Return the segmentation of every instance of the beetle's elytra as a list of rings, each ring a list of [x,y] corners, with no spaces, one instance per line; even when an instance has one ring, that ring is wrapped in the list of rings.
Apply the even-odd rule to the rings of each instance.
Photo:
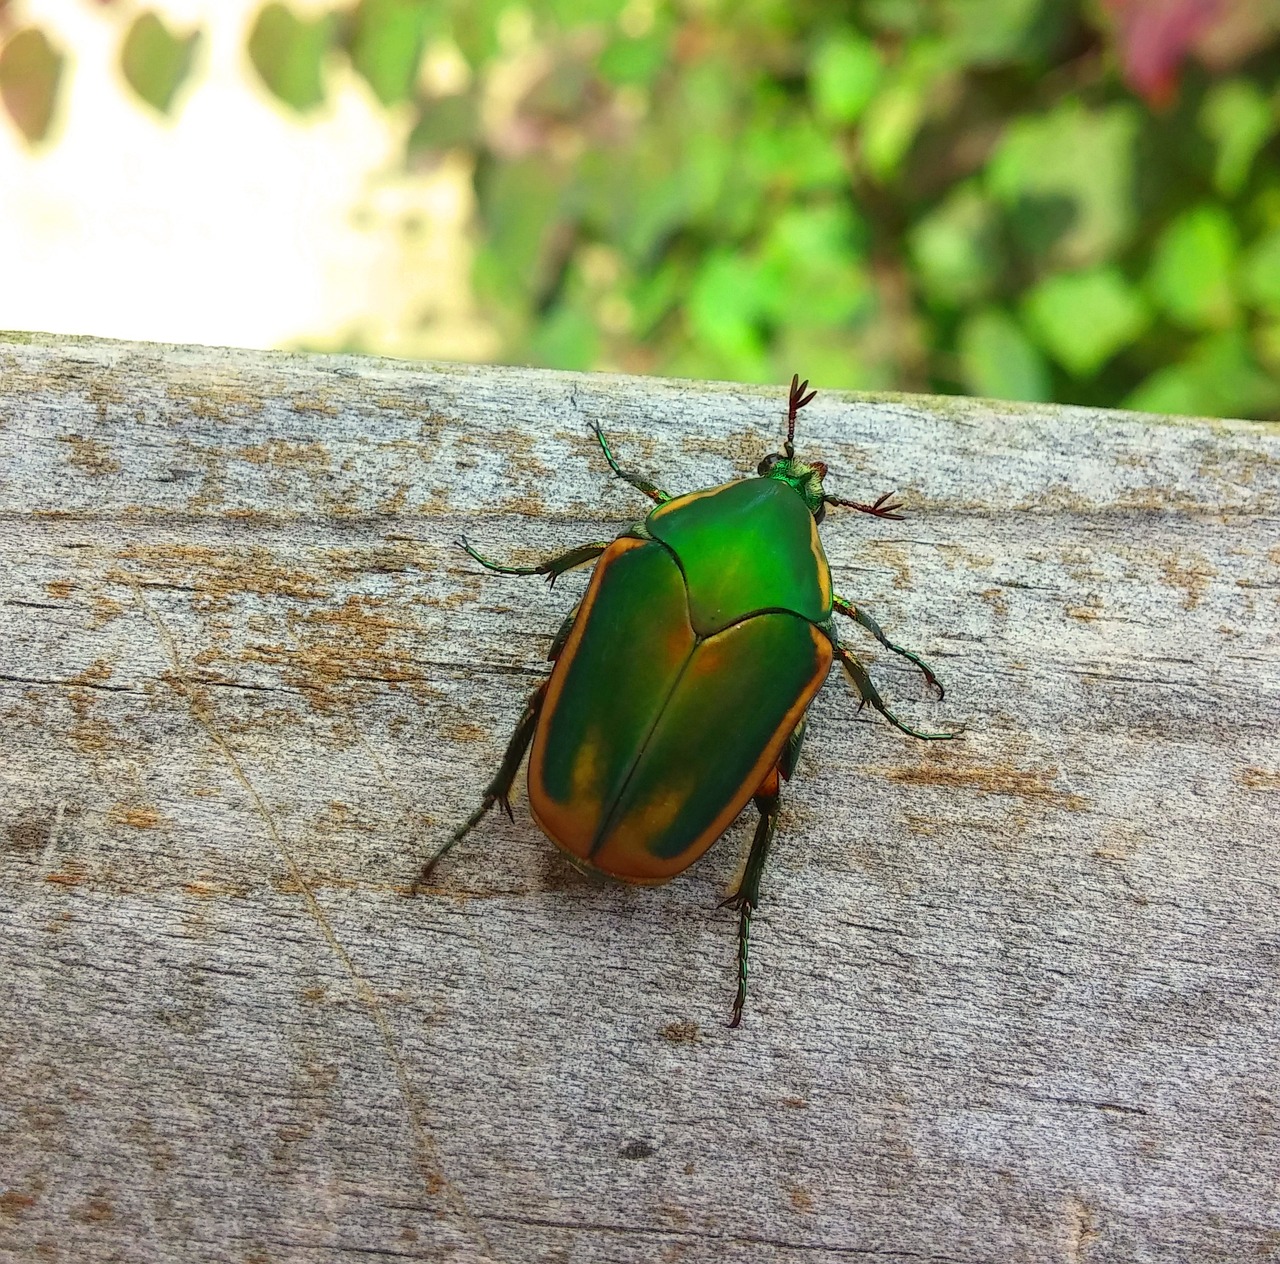
[[[594,430],[612,471],[655,502],[655,509],[611,542],[585,544],[536,566],[500,566],[459,541],[473,559],[499,574],[557,576],[599,558],[586,593],[550,646],[551,675],[531,696],[481,804],[422,867],[414,889],[497,802],[511,815],[509,793],[529,746],[529,808],[543,831],[578,864],[632,883],[661,883],[696,862],[753,799],[760,817],[738,890],[725,903],[739,909],[737,996],[730,1025],[739,1025],[745,1000],[750,923],[780,807],[780,783],[793,773],[804,734],[806,710],[837,657],[860,696],[903,732],[926,740],[946,740],[958,732],[922,733],[902,722],[886,706],[861,662],[836,634],[834,612],[858,623],[886,648],[912,661],[943,697],[934,673],[918,656],[891,643],[866,611],[832,592],[830,569],[816,528],[830,505],[888,518],[903,516],[888,494],[869,505],[831,496],[822,488],[827,466],[794,456],[796,413],[814,397],[796,377],[791,385],[784,451],[764,457],[755,477],[673,498],[640,475],[620,469],[600,428]]]

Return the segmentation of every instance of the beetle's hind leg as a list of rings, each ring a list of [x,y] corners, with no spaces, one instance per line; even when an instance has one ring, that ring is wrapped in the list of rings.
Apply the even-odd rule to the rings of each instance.
[[[466,551],[469,556],[491,571],[508,575],[539,575],[547,577],[549,584],[553,587],[557,578],[568,571],[596,560],[609,546],[609,542],[594,542],[578,546],[546,561],[532,566],[512,566],[495,562],[481,554],[462,536],[455,542]]]
[[[852,619],[869,632],[884,647],[914,664],[922,673],[930,686],[936,689],[939,701],[945,697],[945,690],[932,669],[920,656],[890,641],[877,623],[867,612],[848,600],[836,595],[833,598],[833,608],[838,612]]]
[[[859,694],[862,705],[869,704],[902,732],[923,740],[950,740],[960,737],[963,729],[944,732],[925,732],[915,729],[898,718],[888,707],[880,695],[864,665],[851,650],[837,641],[834,648],[843,668]]]
[[[592,429],[614,474],[644,494],[656,503],[661,504],[670,500],[671,496],[638,473],[624,470],[620,467],[611,450],[602,429],[593,423]]]
[[[751,919],[760,899],[760,882],[780,810],[779,782],[778,769],[774,769],[753,799],[760,816],[742,877],[736,892],[721,903],[721,907],[733,907],[739,911],[739,923],[737,957],[737,990],[729,1026],[734,1029],[740,1025],[746,998]],[[798,754],[799,743],[793,734],[792,741]],[[796,730],[802,737],[802,726]]]
[[[495,803],[501,804],[508,816],[512,816],[509,796],[520,765],[532,740],[544,699],[547,686],[545,681],[530,695],[520,719],[509,741],[499,769],[485,790],[480,806],[451,835],[423,865],[411,887],[411,894],[416,895],[428,882],[435,868],[444,857],[475,828]]]

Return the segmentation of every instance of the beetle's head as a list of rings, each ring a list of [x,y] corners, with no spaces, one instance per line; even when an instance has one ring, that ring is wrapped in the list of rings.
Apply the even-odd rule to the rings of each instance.
[[[787,483],[796,490],[818,522],[822,521],[825,514],[826,497],[822,481],[829,470],[824,462],[805,463],[795,456],[789,441],[784,452],[766,454],[758,464],[757,471],[760,476],[776,479]]]
[[[782,451],[768,454],[762,458],[757,467],[757,475],[786,482],[800,495],[818,523],[822,523],[827,505],[849,507],[878,517],[901,519],[900,506],[888,493],[869,505],[826,494],[822,483],[829,469],[822,461],[804,462],[795,456],[794,439],[797,412],[814,398],[817,392],[807,391],[808,381],[800,382],[797,374],[793,376],[789,401],[787,438]]]

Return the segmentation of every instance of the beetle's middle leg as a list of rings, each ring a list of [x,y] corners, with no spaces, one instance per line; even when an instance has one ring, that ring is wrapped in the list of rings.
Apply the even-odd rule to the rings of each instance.
[[[559,575],[595,560],[609,547],[609,541],[580,545],[546,561],[532,566],[512,566],[495,562],[478,552],[463,536],[456,541],[472,558],[491,571],[509,575],[539,575],[547,577],[549,583],[552,587]]]
[[[671,496],[638,473],[624,470],[620,467],[611,450],[602,429],[597,425],[593,425],[592,429],[602,449],[606,459],[613,473],[647,496],[656,503],[661,504],[670,500]]]
[[[835,611],[853,620],[869,632],[881,645],[911,662],[921,671],[929,685],[937,690],[939,701],[946,695],[943,687],[930,666],[918,655],[895,644],[888,639],[876,621],[863,609],[838,595],[833,595],[833,607]]]
[[[901,731],[917,738],[925,740],[950,740],[960,737],[963,730],[943,732],[924,732],[913,728],[897,717],[888,707],[880,695],[864,665],[850,649],[837,641],[834,645],[835,653],[859,695],[862,705],[870,704],[892,724]]]

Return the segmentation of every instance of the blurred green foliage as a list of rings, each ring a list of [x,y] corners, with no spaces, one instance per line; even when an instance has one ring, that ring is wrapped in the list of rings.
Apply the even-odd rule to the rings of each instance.
[[[505,342],[505,358],[549,365],[784,382],[795,369],[825,387],[944,391],[1207,414],[1280,415],[1280,0],[1005,0],[343,0],[323,12],[264,4],[249,35],[248,58],[268,90],[299,113],[321,106],[334,59],[345,57],[384,106],[413,113],[406,162],[426,166],[459,149],[473,158],[478,215],[474,287]],[[38,29],[19,28],[3,0],[10,28],[0,55],[0,94],[17,124],[34,144],[46,135],[62,68],[61,55]],[[128,84],[155,109],[169,111],[193,66],[197,35],[174,35],[157,15],[134,16],[121,55]],[[443,78],[429,68],[442,60],[463,70]],[[1152,18],[1182,7],[1182,25]]]

